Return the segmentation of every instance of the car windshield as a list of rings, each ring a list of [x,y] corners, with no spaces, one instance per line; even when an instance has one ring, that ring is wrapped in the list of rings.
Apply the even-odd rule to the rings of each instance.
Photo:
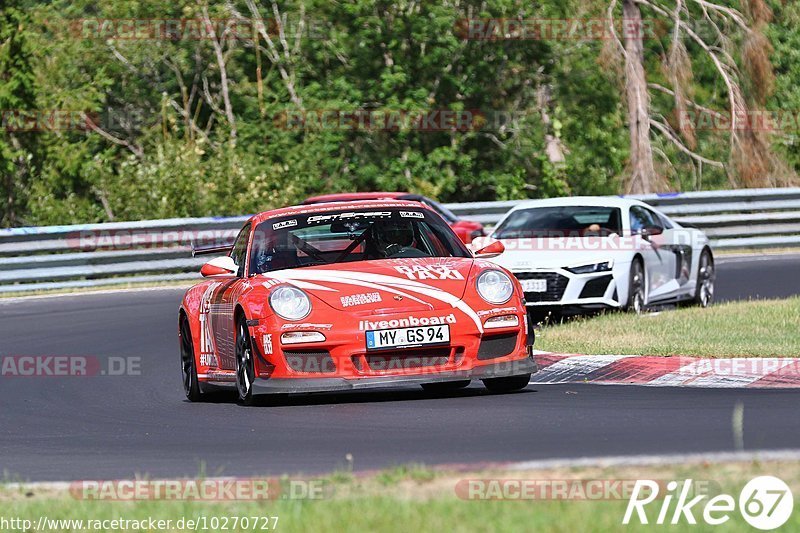
[[[368,260],[441,257],[471,257],[469,252],[441,219],[426,209],[387,207],[380,206],[368,209],[351,209],[299,214],[266,220],[256,227],[251,245],[250,270],[253,275],[276,270]]]
[[[496,229],[493,236],[499,239],[507,239],[531,237],[607,236],[613,234],[621,234],[621,213],[619,208],[592,206],[553,206],[518,210],[511,213]]]

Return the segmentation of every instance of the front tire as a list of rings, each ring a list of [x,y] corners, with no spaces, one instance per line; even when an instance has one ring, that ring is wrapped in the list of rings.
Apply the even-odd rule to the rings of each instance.
[[[237,324],[236,347],[236,382],[240,404],[249,406],[253,404],[253,384],[255,377],[253,352],[248,331],[244,320],[239,320]]]
[[[630,312],[640,315],[644,312],[646,298],[645,293],[646,283],[644,267],[641,259],[638,258],[633,261],[631,265],[628,297],[625,309]]]
[[[485,387],[492,393],[504,393],[511,392],[523,389],[528,385],[532,374],[525,374],[517,376],[497,378],[489,378],[482,380]]]
[[[704,308],[708,307],[713,303],[714,295],[715,269],[713,259],[709,250],[705,249],[700,256],[697,279],[697,284],[693,300],[693,304]]]
[[[190,402],[196,402],[201,401],[203,395],[200,386],[197,374],[195,355],[193,347],[193,342],[188,317],[182,315],[179,328],[180,338],[180,351],[183,382],[183,386],[186,397]]]

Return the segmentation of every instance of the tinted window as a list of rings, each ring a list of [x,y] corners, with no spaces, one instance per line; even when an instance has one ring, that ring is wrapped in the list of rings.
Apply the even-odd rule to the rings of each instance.
[[[248,223],[240,232],[235,241],[229,256],[234,260],[234,262],[239,268],[237,275],[242,276],[244,273],[246,253],[249,235],[252,226]]]
[[[665,229],[672,229],[674,226],[669,219],[665,216],[652,210],[648,210],[653,218],[653,219],[657,221],[659,226]]]
[[[512,212],[494,232],[494,238],[507,239],[529,237],[552,237],[575,236],[608,235],[613,233],[621,234],[621,216],[619,208],[587,206],[560,206],[523,209]]]
[[[640,206],[632,206],[630,209],[630,217],[631,229],[633,233],[637,233],[646,227],[651,226],[663,227],[657,218],[654,219],[654,213]]]
[[[267,220],[257,226],[253,237],[250,273],[255,274],[276,270],[318,265],[398,258],[451,257],[471,257],[470,253],[441,219],[423,209],[379,207],[367,210],[336,210],[298,215]]]

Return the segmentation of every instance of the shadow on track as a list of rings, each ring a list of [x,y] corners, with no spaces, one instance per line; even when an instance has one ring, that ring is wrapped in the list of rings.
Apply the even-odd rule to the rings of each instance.
[[[478,385],[459,390],[436,392],[426,391],[420,388],[390,389],[362,391],[329,392],[311,393],[298,393],[294,394],[284,393],[256,395],[252,407],[279,407],[310,406],[348,404],[376,404],[388,402],[404,402],[437,399],[448,399],[503,396],[519,394],[536,393],[536,389],[528,388],[518,391],[500,394],[492,394],[482,386]],[[204,394],[202,404],[232,404],[238,401],[237,394],[232,391],[221,390]],[[192,404],[187,400],[183,401],[187,404]]]

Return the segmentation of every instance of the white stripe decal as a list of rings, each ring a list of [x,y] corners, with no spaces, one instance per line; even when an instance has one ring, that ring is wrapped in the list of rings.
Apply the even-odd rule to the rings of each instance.
[[[297,270],[290,271],[279,271],[268,274],[274,278],[288,281],[301,280],[309,280],[365,286],[369,283],[377,284],[377,288],[393,292],[392,287],[396,287],[427,296],[434,299],[450,304],[453,308],[457,308],[472,319],[482,334],[483,330],[481,321],[475,312],[461,299],[441,289],[412,280],[406,280],[391,276],[349,271],[338,271],[334,272],[309,270],[305,271]],[[422,303],[426,302],[413,298]]]
[[[336,289],[332,288],[305,281],[299,280],[292,280],[293,284],[302,289],[316,290],[321,291],[336,292],[340,292]]]
[[[431,304],[415,297],[409,294],[392,288],[387,286],[363,281],[364,280],[355,281],[347,279],[327,279],[324,281],[338,283],[346,285],[352,285],[377,289],[382,290],[408,298],[421,304],[430,306],[432,310]],[[295,284],[303,282],[294,276],[286,276],[282,271],[279,276],[273,276],[273,277],[282,281],[290,281]]]

